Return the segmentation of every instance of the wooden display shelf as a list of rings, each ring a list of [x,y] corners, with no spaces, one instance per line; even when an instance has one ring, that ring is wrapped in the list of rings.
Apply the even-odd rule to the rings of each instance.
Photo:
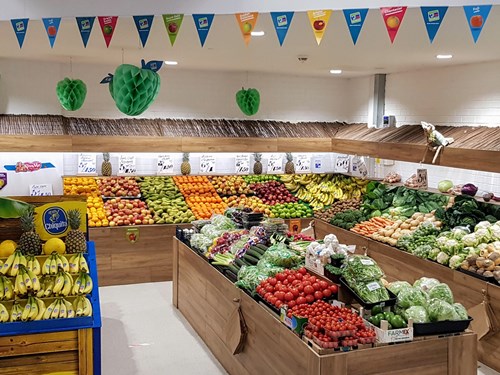
[[[385,273],[390,279],[405,280],[412,283],[423,276],[435,278],[449,285],[458,302],[462,303],[467,309],[479,304],[483,301],[483,291],[486,291],[490,299],[491,305],[496,315],[500,317],[500,287],[469,275],[451,269],[430,260],[422,259],[393,247],[343,229],[328,224],[320,220],[315,220],[315,230],[317,238],[322,238],[326,235],[332,233],[336,235],[341,243],[352,244],[357,244],[359,252],[367,251],[368,255],[376,260]],[[500,331],[482,338],[478,343],[479,360],[495,370],[500,372]]]
[[[77,375],[94,375],[93,354],[93,334],[92,329],[83,329],[68,331],[0,337],[0,375],[15,375],[22,374],[39,375],[58,372],[66,372]]]
[[[224,367],[229,374],[245,375],[256,374],[297,374],[320,375],[335,374],[364,375],[387,374],[391,375],[402,374],[469,375],[476,374],[477,359],[476,350],[477,341],[475,334],[467,333],[457,336],[440,337],[436,336],[428,340],[325,355],[319,355],[262,306],[233,284],[207,262],[178,240],[174,239],[174,269],[173,302]],[[243,351],[239,354],[233,355],[229,345],[233,337],[228,337],[227,329],[235,324],[231,317],[239,304],[248,329],[248,334]]]

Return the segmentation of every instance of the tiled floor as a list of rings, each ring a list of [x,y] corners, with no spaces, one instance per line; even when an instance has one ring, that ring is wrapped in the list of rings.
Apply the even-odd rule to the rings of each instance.
[[[106,287],[100,288],[101,308],[103,318],[102,339],[102,375],[118,374],[123,375],[212,375],[227,374],[179,312],[171,305],[172,283],[168,282],[159,283],[141,284],[113,287]],[[480,364],[477,375],[500,375],[500,374]]]

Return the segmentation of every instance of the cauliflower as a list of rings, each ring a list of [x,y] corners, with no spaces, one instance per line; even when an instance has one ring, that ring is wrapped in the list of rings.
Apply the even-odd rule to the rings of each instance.
[[[339,242],[337,238],[334,234],[328,234],[328,235],[324,237],[324,244],[328,246],[329,245],[334,249],[335,249],[339,246]]]
[[[495,241],[499,241],[500,239],[500,222],[496,222],[496,223],[489,227],[488,229],[490,233],[491,238]]]
[[[452,255],[459,253],[463,248],[464,247],[462,243],[454,239],[448,239],[445,243],[442,249],[442,251],[446,252],[447,254]]]
[[[453,269],[455,269],[459,268],[462,262],[464,261],[465,257],[464,255],[453,255],[449,260],[449,267]]]
[[[441,235],[436,239],[437,245],[440,249],[444,248],[445,245],[448,239],[446,236]]]
[[[476,236],[476,233],[466,234],[462,239],[462,243],[467,247],[476,247],[479,243],[479,242]]]
[[[440,252],[437,256],[436,261],[437,259],[437,262],[444,265],[448,265],[449,259],[450,258],[449,255],[444,252]]]
[[[488,221],[481,221],[475,226],[474,231],[476,232],[480,229],[488,229],[492,224]]]
[[[491,234],[488,228],[480,228],[475,231],[475,233],[476,237],[479,243],[487,243],[491,241]]]
[[[470,234],[470,231],[468,227],[456,227],[451,230],[451,234],[452,233],[454,239],[459,240],[461,240],[465,235]]]

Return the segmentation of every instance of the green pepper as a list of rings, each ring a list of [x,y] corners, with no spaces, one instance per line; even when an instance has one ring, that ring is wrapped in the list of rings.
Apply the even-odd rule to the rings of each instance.
[[[404,328],[406,327],[406,323],[403,318],[399,315],[395,315],[391,318],[390,323],[394,328]]]
[[[395,315],[393,312],[384,312],[383,315],[384,315],[384,319],[390,322],[391,320]]]
[[[370,323],[371,323],[376,326],[379,327],[380,327],[380,318],[377,314],[376,316],[373,316],[369,318]]]
[[[379,305],[374,306],[371,310],[371,315],[374,316],[380,313],[383,313],[383,308]]]

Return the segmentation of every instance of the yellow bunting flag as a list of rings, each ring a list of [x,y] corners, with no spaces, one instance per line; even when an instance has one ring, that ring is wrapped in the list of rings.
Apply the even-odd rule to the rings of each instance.
[[[332,12],[331,10],[314,10],[312,11],[308,11],[308,16],[318,45],[320,45],[321,41],[323,37]]]
[[[257,22],[258,12],[254,12],[250,13],[239,13],[235,15],[241,31],[246,45],[248,45],[251,39],[251,33],[254,29],[256,22]]]

